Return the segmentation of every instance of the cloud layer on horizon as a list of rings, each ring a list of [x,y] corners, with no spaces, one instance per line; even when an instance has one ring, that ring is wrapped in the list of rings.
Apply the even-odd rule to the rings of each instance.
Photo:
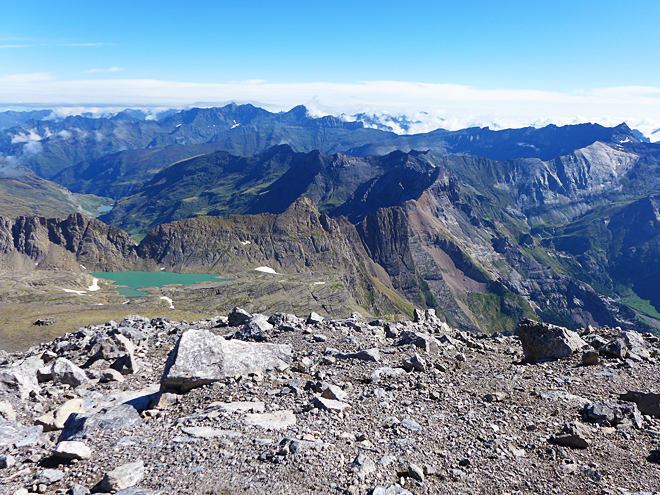
[[[634,86],[590,89],[567,93],[540,90],[480,89],[462,85],[389,81],[368,81],[348,84],[336,83],[272,83],[256,80],[216,84],[207,84],[145,79],[116,79],[60,81],[48,74],[40,73],[0,77],[0,107],[91,107],[96,106],[181,108],[193,106],[214,106],[233,101],[240,103],[250,102],[272,110],[286,110],[298,104],[305,104],[314,115],[335,114],[406,115],[417,122],[408,132],[424,132],[440,127],[455,129],[476,125],[500,128],[590,122],[613,125],[625,122],[656,141],[660,140],[660,87]],[[116,73],[118,67],[104,70]]]

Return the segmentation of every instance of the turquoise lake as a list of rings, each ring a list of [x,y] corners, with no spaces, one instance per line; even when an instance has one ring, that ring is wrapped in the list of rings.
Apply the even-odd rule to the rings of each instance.
[[[126,271],[124,272],[102,272],[90,273],[94,277],[114,281],[116,286],[127,286],[125,287],[115,287],[121,294],[127,297],[136,297],[148,295],[150,294],[144,291],[136,290],[139,288],[154,287],[161,287],[165,285],[176,284],[181,284],[188,285],[200,282],[206,282],[213,281],[217,282],[227,280],[219,278],[219,274],[198,274],[163,272]]]

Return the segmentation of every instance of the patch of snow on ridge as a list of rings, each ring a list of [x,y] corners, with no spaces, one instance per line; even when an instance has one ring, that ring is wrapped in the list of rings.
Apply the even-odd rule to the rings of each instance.
[[[160,296],[160,299],[166,301],[169,305],[170,309],[175,309],[174,304],[173,306],[173,301],[171,298],[164,296]]]
[[[86,294],[86,291],[78,290],[66,289],[62,289],[64,292],[69,293],[73,293],[78,295],[82,295]]]
[[[277,274],[277,273],[273,268],[263,266],[261,267],[256,268],[253,270],[265,273],[273,274]]]
[[[240,241],[241,244],[245,246],[246,245],[252,244],[251,243],[251,241]]]
[[[88,287],[88,290],[91,291],[96,291],[100,290],[100,288],[98,284],[98,278],[94,278],[93,281],[92,285]]]

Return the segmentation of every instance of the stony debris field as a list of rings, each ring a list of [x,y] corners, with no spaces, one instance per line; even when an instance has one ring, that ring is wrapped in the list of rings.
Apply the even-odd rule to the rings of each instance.
[[[191,323],[131,316],[122,321],[84,328],[19,354],[0,351],[0,492],[8,494],[46,493],[59,494],[115,493],[123,495],[208,494],[523,494],[622,494],[660,492],[660,376],[658,336],[607,327],[575,331],[523,319],[516,336],[467,334],[450,328],[430,311],[416,311],[415,322],[368,320],[356,313],[343,320],[329,320],[314,313],[303,319],[290,314],[252,315],[236,307],[229,315]]]

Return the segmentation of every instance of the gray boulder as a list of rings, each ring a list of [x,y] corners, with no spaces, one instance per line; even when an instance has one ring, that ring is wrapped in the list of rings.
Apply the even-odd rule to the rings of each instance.
[[[37,370],[43,367],[44,363],[40,358],[32,357],[19,364],[7,367],[0,368],[0,391],[18,393],[23,400],[27,399],[31,393],[38,393],[40,388],[37,377]]]
[[[573,448],[587,449],[591,443],[589,440],[591,433],[588,427],[578,422],[572,422],[570,423],[566,423],[558,435],[553,436],[551,439],[553,442]]]
[[[440,344],[436,338],[427,333],[423,332],[408,330],[404,330],[401,334],[400,345],[404,345],[411,344],[430,353],[437,353],[440,348]]]
[[[623,331],[620,337],[627,346],[629,354],[633,354],[642,359],[648,360],[651,357],[652,347],[645,341],[640,333],[635,331]]]
[[[295,316],[296,315],[279,312],[270,316],[267,321],[271,324],[275,326],[286,325],[284,324],[293,325],[299,324],[303,321]]]
[[[626,359],[628,356],[628,349],[626,344],[623,339],[619,338],[619,339],[614,340],[599,348],[598,350],[600,354],[609,356],[616,357],[622,360]]]
[[[99,380],[101,383],[116,382],[122,382],[125,380],[121,373],[114,369],[107,369],[101,371],[99,376]]]
[[[90,458],[92,454],[91,450],[85,443],[77,441],[64,441],[59,443],[53,452],[54,456],[65,459],[74,459],[81,460]]]
[[[660,394],[654,393],[648,393],[632,391],[628,391],[628,392],[619,396],[620,400],[635,403],[642,414],[660,417]]]
[[[343,391],[340,387],[330,384],[324,384],[322,387],[322,392],[321,396],[324,398],[339,401],[344,401],[347,397],[347,393]]]
[[[318,325],[322,324],[325,320],[322,316],[312,311],[306,320],[307,325]]]
[[[586,366],[597,365],[599,362],[599,352],[593,349],[583,351],[582,360],[582,364]]]
[[[272,369],[285,370],[292,362],[291,346],[266,343],[255,343],[236,340],[227,340],[206,330],[189,330],[181,336],[174,350],[170,353],[161,382],[163,387],[177,389],[185,391],[199,386],[221,380],[228,376],[245,375],[252,373],[261,373]]]
[[[522,345],[525,355],[525,359],[530,362],[537,362],[547,360],[561,359],[570,356],[576,351],[587,345],[579,336],[576,332],[571,331],[565,328],[550,324],[537,322],[530,319],[523,319],[518,326],[518,335]]]
[[[39,482],[45,484],[49,485],[57,482],[64,478],[65,474],[62,470],[52,469],[46,469],[40,473],[38,477]]]
[[[68,418],[60,435],[59,442],[63,441],[76,440],[86,438],[92,433],[98,430],[109,430],[126,428],[139,425],[143,422],[142,418],[133,406],[126,404],[119,404],[89,415],[73,414]]]
[[[409,358],[404,360],[403,364],[403,368],[407,371],[415,371],[422,372],[426,371],[427,367],[426,361],[422,357],[415,353],[413,356]]]
[[[342,412],[346,409],[351,407],[350,405],[341,401],[336,400],[328,399],[324,397],[316,397],[313,402],[314,407],[322,410],[326,410],[337,413]]]
[[[640,412],[634,402],[616,401],[604,401],[602,402],[588,403],[583,410],[583,414],[586,420],[614,426],[621,424],[631,424],[640,430],[643,426]]]
[[[375,462],[367,455],[363,452],[360,452],[354,460],[350,465],[353,471],[357,473],[358,477],[363,480],[368,476],[376,472],[377,467]]]
[[[266,316],[260,314],[256,314],[251,317],[249,321],[244,324],[241,328],[232,335],[232,338],[245,341],[263,342],[268,340],[271,332],[274,327],[268,320]]]
[[[259,427],[270,430],[274,430],[285,429],[296,424],[296,416],[291,410],[281,410],[270,413],[258,413],[246,414],[244,420],[246,424]]]
[[[65,358],[58,358],[53,364],[51,369],[52,379],[55,384],[66,384],[74,388],[89,382],[89,380],[83,370]]]
[[[252,315],[246,311],[236,306],[228,315],[228,322],[229,326],[234,327],[241,326],[248,322]]]
[[[355,359],[365,361],[380,362],[380,354],[378,348],[372,348],[353,353],[338,353],[333,356],[337,359]]]
[[[298,454],[306,452],[312,449],[319,450],[323,447],[323,442],[317,441],[308,441],[289,438],[284,437],[279,443],[278,446],[279,446],[278,455]]]
[[[70,494],[73,495],[89,495],[90,493],[89,489],[88,489],[84,486],[79,484],[75,484],[71,489]]]
[[[101,488],[108,492],[117,491],[132,487],[138,483],[143,479],[145,470],[143,460],[138,460],[140,461],[125,464],[109,472],[107,472],[101,482]]]
[[[34,445],[43,431],[42,426],[35,426],[31,427],[25,426],[15,421],[9,421],[5,422],[0,422],[0,447],[8,447],[17,446],[17,447]]]

